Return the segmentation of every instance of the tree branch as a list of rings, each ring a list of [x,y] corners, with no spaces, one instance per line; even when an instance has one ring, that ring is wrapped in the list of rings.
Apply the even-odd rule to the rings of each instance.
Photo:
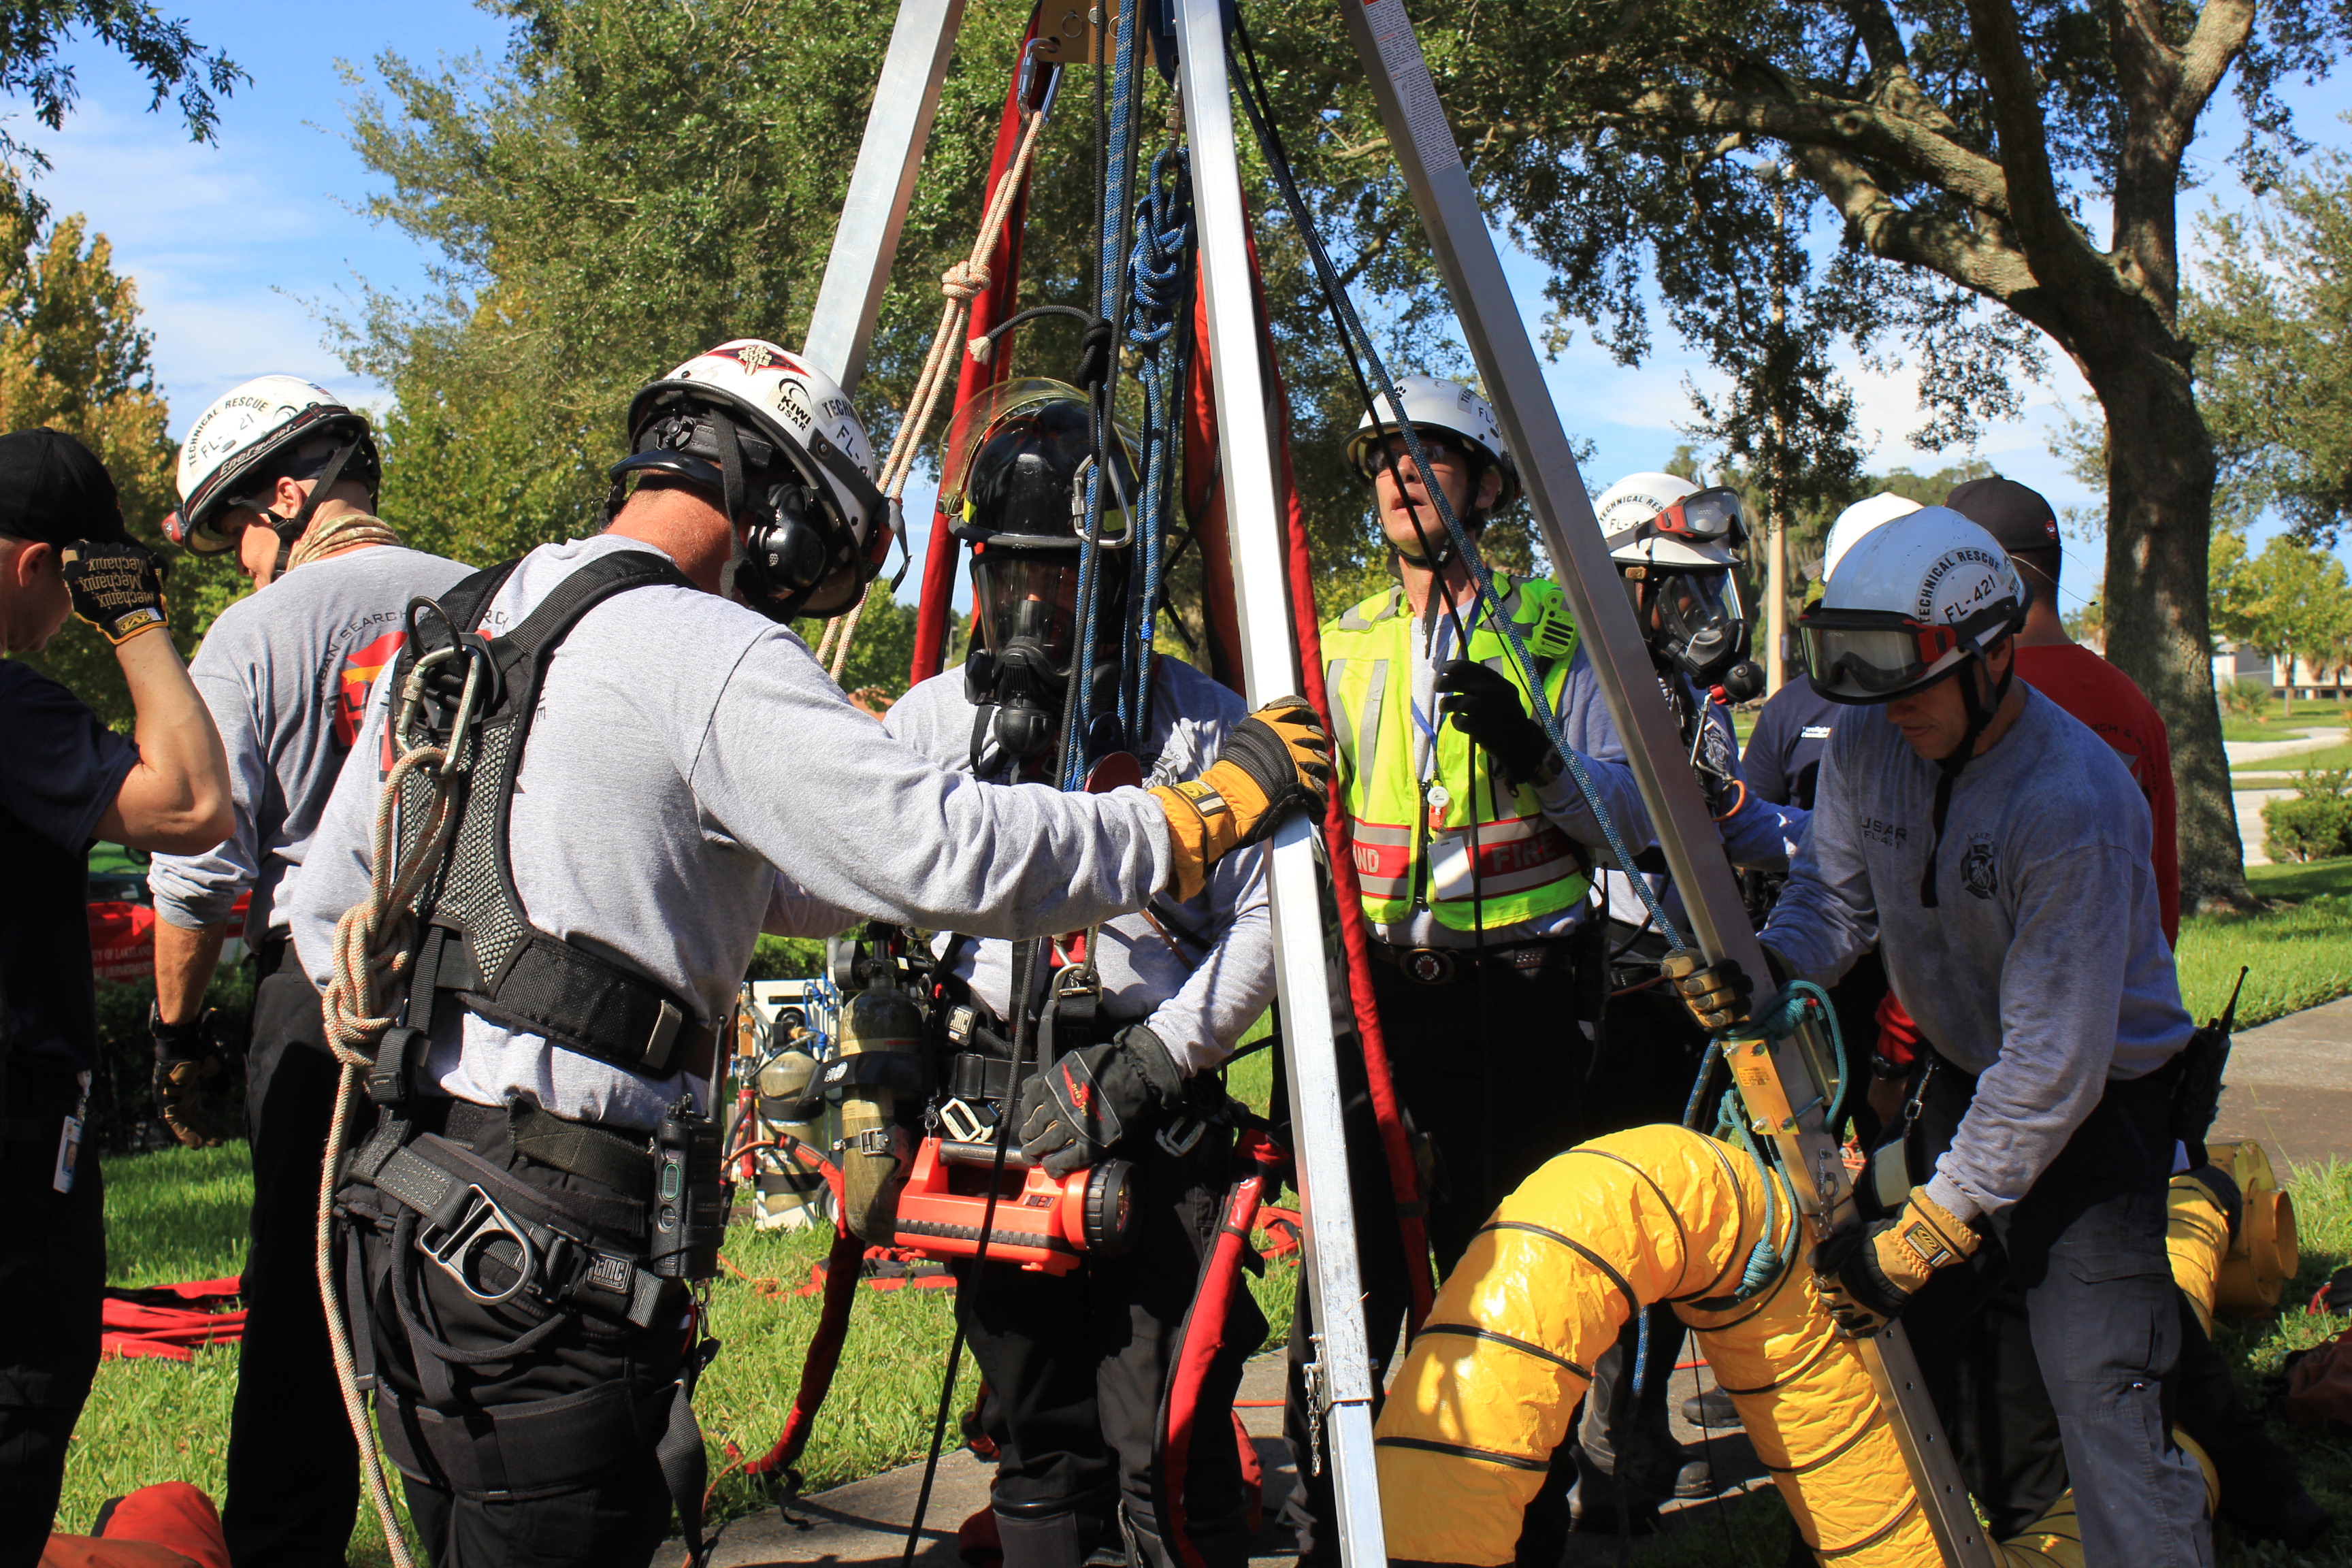
[[[2001,165],[2011,205],[2009,213],[2030,266],[2045,283],[2109,289],[2116,283],[2111,268],[2067,213],[2052,169],[2043,124],[2038,76],[2025,55],[2011,0],[1966,0],[1977,58],[1991,97]]]
[[[1892,110],[1879,105],[1816,98],[1808,100],[1759,92],[1726,92],[1696,88],[1663,88],[1643,92],[1622,102],[1615,112],[1622,118],[1667,131],[1723,136],[1738,133],[1780,141],[1793,147],[1817,147],[1847,156],[1878,159],[1917,179],[1950,192],[1968,204],[1999,216],[2009,216],[2010,198],[2001,167],[1991,160]]]
[[[2184,153],[2199,116],[2235,59],[2250,40],[2256,16],[2255,0],[2207,0],[2181,58],[2169,108],[2179,139],[2170,150],[2175,160]]]

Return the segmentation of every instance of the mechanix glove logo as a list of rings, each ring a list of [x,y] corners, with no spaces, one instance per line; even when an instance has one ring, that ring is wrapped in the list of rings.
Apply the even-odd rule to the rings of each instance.
[[[1999,882],[1995,847],[1990,837],[1979,837],[1970,843],[1961,862],[1962,884],[1967,891],[1981,900],[1990,900],[1998,891]]]

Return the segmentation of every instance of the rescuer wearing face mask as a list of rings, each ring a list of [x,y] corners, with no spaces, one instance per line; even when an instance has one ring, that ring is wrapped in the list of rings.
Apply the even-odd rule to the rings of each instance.
[[[1452,1268],[1498,1200],[1547,1160],[1611,1124],[1588,1088],[1608,976],[1590,877],[1607,838],[1531,709],[1527,675],[1541,682],[1562,731],[1633,853],[1654,843],[1645,811],[1563,595],[1550,581],[1495,574],[1496,592],[1538,667],[1522,673],[1486,612],[1425,486],[1435,483],[1472,537],[1520,488],[1490,406],[1470,387],[1428,376],[1401,378],[1403,407],[1433,471],[1424,479],[1394,426],[1366,417],[1350,445],[1350,460],[1370,485],[1398,581],[1321,629],[1342,788],[1374,959],[1370,973],[1400,1103],[1434,1179],[1424,1185],[1429,1235],[1441,1273]],[[1391,1185],[1360,1069],[1343,1054],[1350,1161],[1375,1369],[1383,1368],[1410,1295]],[[1302,1480],[1286,1510],[1310,1563],[1337,1562],[1328,1477],[1316,1476],[1300,1369],[1309,1359],[1303,1309],[1292,1342],[1292,1393],[1286,1422]],[[1528,1560],[1554,1561],[1570,1521],[1563,1483],[1540,1494],[1521,1545]]]
[[[2213,1559],[2200,1468],[2171,1438],[2169,1384],[2181,1344],[2177,1298],[2164,1244],[2178,1057],[2193,1034],[2158,920],[2147,806],[2125,765],[2101,738],[2015,677],[2015,636],[2025,622],[2027,589],[1997,542],[1955,510],[1927,507],[1881,526],[1846,553],[1797,627],[1809,679],[1825,698],[1883,710],[1883,721],[1841,723],[1823,761],[1810,835],[1760,939],[1779,964],[1817,983],[1833,982],[1875,940],[1895,995],[1933,1043],[1912,1135],[1913,1189],[1898,1215],[1825,1238],[1812,1262],[1844,1331],[1866,1336],[1900,1315],[1949,1424],[1956,1378],[1980,1307],[2005,1279],[2020,1286],[2093,1563],[2205,1563]],[[1701,1022],[1717,1028],[1745,1016],[1752,978],[1694,959],[1667,966]]]
[[[181,450],[178,510],[164,524],[169,536],[196,554],[231,553],[259,591],[227,606],[208,632],[189,670],[225,738],[234,784],[236,830],[217,847],[198,856],[155,856],[148,877],[157,907],[153,1033],[162,1116],[184,1145],[222,1141],[196,1098],[199,1083],[219,1070],[221,1049],[203,1005],[239,894],[250,894],[244,940],[257,959],[257,984],[246,1062],[246,1121],[255,1176],[250,1250],[239,1287],[247,1315],[227,1450],[223,1530],[240,1568],[336,1561],[349,1542],[358,1502],[356,1458],[320,1310],[314,1260],[317,1194],[339,1072],[327,1046],[318,996],[292,957],[286,898],[353,741],[372,682],[402,646],[408,600],[445,590],[469,574],[467,566],[407,548],[374,513],[382,472],[366,418],[302,378],[268,374],[234,388],[199,416]]]
[[[774,343],[739,339],[696,356],[638,394],[603,533],[540,548],[411,609],[411,641],[372,701],[358,749],[379,765],[348,768],[314,839],[295,899],[294,936],[308,974],[329,995],[330,1030],[366,1040],[374,1125],[344,1164],[341,1298],[374,1384],[377,1423],[436,1563],[646,1563],[667,1533],[672,1504],[698,1558],[702,1446],[688,1402],[705,1347],[688,1345],[688,1289],[713,1274],[728,1200],[707,1105],[715,1051],[758,932],[834,933],[861,917],[1007,939],[1081,928],[1207,886],[1220,859],[1321,795],[1323,738],[1302,705],[1279,706],[1236,724],[1219,760],[1182,784],[1090,795],[995,786],[937,766],[851,706],[784,623],[856,605],[883,557],[888,532],[863,425],[832,380]],[[432,837],[436,775],[407,760],[399,777],[404,878],[425,843],[445,845],[413,921],[393,921],[370,897],[383,768],[430,745],[451,754],[445,832]],[[388,932],[403,962],[383,998],[353,984],[372,929]]]
[[[1015,943],[944,932],[935,943],[950,996],[971,1011],[951,1014],[947,1089],[983,1119],[1011,1110],[1019,1147],[1058,1173],[1115,1156],[1131,1163],[1134,1240],[1126,1253],[1056,1276],[998,1262],[958,1292],[958,1307],[1001,1422],[992,1501],[1007,1568],[1074,1568],[1125,1535],[1150,1568],[1194,1560],[1168,1540],[1153,1498],[1155,1441],[1164,1398],[1192,1400],[1196,1439],[1184,1465],[1183,1544],[1211,1565],[1237,1568],[1248,1558],[1246,1504],[1229,1414],[1244,1357],[1265,1338],[1265,1322],[1245,1289],[1226,1304],[1225,1352],[1201,1389],[1171,1392],[1171,1358],[1216,1227],[1234,1140],[1214,1071],[1275,995],[1274,963],[1262,849],[1227,857],[1194,898],[1167,892],[1056,949],[1024,1002],[1014,999]],[[1095,450],[1086,395],[1060,383],[1029,379],[992,388],[958,421],[971,433],[944,482],[973,553],[975,645],[965,664],[918,685],[890,709],[887,729],[944,768],[993,782],[1058,782],[1068,688],[1091,663],[1108,715],[1121,667],[1112,635],[1129,588],[1125,548],[1099,550],[1096,658],[1082,658],[1081,550],[1073,502]],[[1247,713],[1240,696],[1174,658],[1154,656],[1139,773],[1155,783],[1192,776],[1208,767]],[[1054,1048],[1076,1078],[1050,1066],[1012,1089],[1015,1009],[1038,1008],[1049,984],[1058,995]],[[1126,523],[1113,506],[1104,532],[1117,542]],[[1073,1102],[1071,1083],[1090,1089],[1086,1105]]]
[[[1805,811],[1766,801],[1745,780],[1726,698],[1742,700],[1760,690],[1761,674],[1749,660],[1749,626],[1734,574],[1748,537],[1738,494],[1665,473],[1642,471],[1619,479],[1594,501],[1595,516],[1633,606],[1684,752],[1715,816],[1726,852],[1735,868],[1782,872],[1805,830]],[[1685,924],[1681,899],[1655,850],[1637,856],[1637,873],[1601,868],[1595,876],[1605,906],[1611,996],[1603,1026],[1605,1043],[1588,1090],[1611,1130],[1682,1120],[1707,1042],[1674,997],[1656,984],[1667,942],[1631,878],[1642,875],[1671,921]],[[1639,1324],[1630,1321],[1618,1344],[1596,1362],[1576,1437],[1577,1488],[1570,1511],[1579,1529],[1613,1531],[1622,1512],[1632,1528],[1651,1529],[1657,1503],[1677,1492],[1693,1496],[1712,1475],[1672,1436],[1669,1411],[1685,1329],[1670,1306],[1648,1310],[1646,1367],[1640,1410],[1633,1409],[1631,1367],[1642,1342]]]

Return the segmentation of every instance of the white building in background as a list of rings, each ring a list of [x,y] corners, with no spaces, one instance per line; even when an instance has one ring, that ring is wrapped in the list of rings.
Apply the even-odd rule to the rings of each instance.
[[[2306,659],[2294,659],[2291,673],[2284,662],[2249,647],[2242,646],[2212,656],[2213,682],[2217,689],[2241,680],[2257,680],[2275,690],[2288,687],[2290,672],[2294,699],[2340,699],[2352,695],[2352,665],[2316,668]]]

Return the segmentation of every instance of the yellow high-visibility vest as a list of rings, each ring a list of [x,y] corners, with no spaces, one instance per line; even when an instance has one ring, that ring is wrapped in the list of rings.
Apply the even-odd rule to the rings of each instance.
[[[1359,604],[1321,629],[1327,683],[1365,915],[1375,923],[1394,924],[1426,907],[1443,925],[1462,931],[1514,926],[1582,901],[1591,887],[1584,858],[1565,834],[1546,819],[1532,788],[1510,789],[1481,755],[1473,789],[1472,742],[1457,727],[1423,714],[1434,730],[1435,763],[1426,789],[1416,767],[1411,681],[1416,628],[1399,585]],[[1555,712],[1578,642],[1578,631],[1560,591],[1550,582],[1496,574],[1502,611],[1517,625]],[[1528,688],[1501,636],[1482,620],[1470,634],[1467,656],[1510,679],[1532,711]],[[1475,878],[1469,855],[1475,812],[1476,849]]]

